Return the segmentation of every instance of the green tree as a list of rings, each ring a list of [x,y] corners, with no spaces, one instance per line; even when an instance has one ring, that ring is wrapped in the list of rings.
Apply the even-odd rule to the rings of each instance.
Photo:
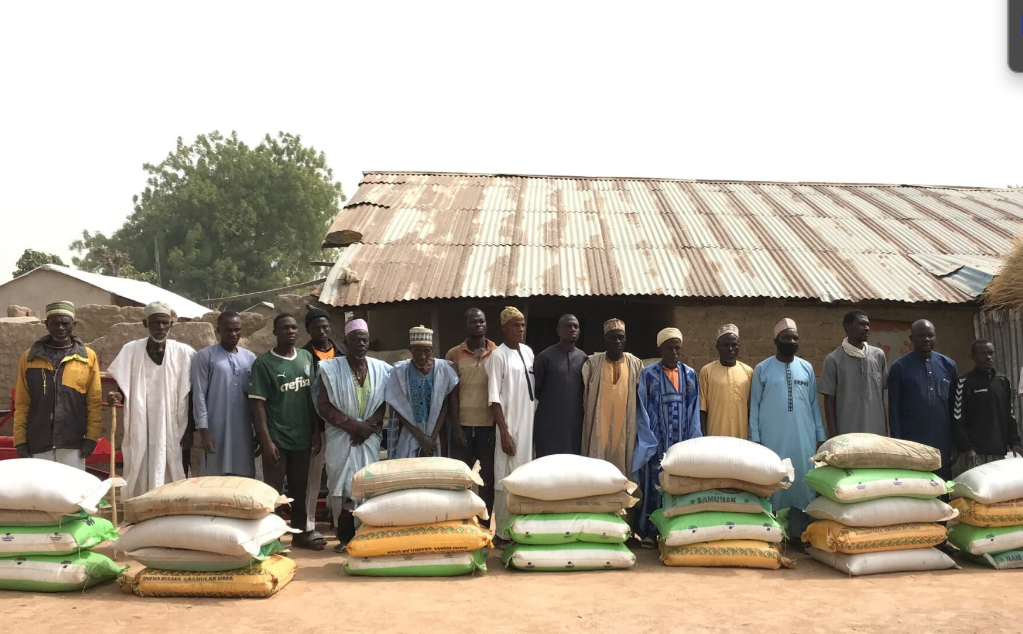
[[[29,249],[25,249],[19,258],[16,263],[16,270],[12,272],[12,277],[16,278],[45,264],[54,264],[63,266],[65,264],[59,256]]]
[[[72,262],[75,267],[83,271],[124,278],[156,283],[158,279],[154,271],[139,272],[131,263],[130,256],[119,248],[115,240],[106,236],[101,232],[91,233],[87,230],[83,230],[81,238],[74,241],[69,245],[69,249],[79,254],[72,257]]]
[[[197,300],[270,289],[311,279],[316,269],[309,262],[318,259],[324,233],[344,198],[340,183],[334,181],[324,154],[302,144],[299,136],[288,134],[266,135],[259,145],[250,148],[233,133],[228,137],[216,132],[200,136],[189,146],[179,137],[175,149],[160,164],[143,166],[149,174],[146,190],[134,198],[134,212],[110,240],[116,248],[123,250],[140,270],[156,270],[155,248],[159,250],[160,273],[165,288]]]

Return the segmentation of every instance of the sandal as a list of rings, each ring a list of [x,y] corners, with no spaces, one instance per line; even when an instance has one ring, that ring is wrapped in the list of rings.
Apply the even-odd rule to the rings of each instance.
[[[346,552],[347,544],[343,543],[339,543],[333,548],[333,552],[337,554],[343,554]]]
[[[291,545],[296,548],[300,548],[317,551],[323,550],[326,544],[325,540],[317,541],[310,538],[310,533],[301,533],[293,535]]]
[[[327,542],[326,538],[319,532],[314,530],[307,533],[309,541],[320,543],[322,546],[326,546]]]

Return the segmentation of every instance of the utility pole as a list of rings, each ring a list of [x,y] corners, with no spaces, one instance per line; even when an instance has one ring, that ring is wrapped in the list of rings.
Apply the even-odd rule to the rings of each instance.
[[[158,236],[154,236],[154,247],[155,267],[155,271],[157,276],[158,286],[162,287],[162,279],[160,261],[160,255],[158,243]]]

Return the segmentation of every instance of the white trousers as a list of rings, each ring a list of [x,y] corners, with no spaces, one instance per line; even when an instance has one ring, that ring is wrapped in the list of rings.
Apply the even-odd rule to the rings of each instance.
[[[321,449],[320,454],[310,457],[310,465],[307,490],[306,503],[307,514],[306,531],[312,531],[316,529],[315,523],[316,512],[316,508],[322,481],[322,477],[324,466],[325,450]]]
[[[59,463],[82,470],[86,470],[86,458],[80,457],[80,449],[74,449],[59,448],[37,454],[32,454],[32,458],[46,460]]]

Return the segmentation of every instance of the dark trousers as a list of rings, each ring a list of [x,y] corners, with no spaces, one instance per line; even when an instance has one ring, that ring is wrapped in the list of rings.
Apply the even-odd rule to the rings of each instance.
[[[496,426],[486,427],[477,427],[467,426],[463,428],[466,438],[466,447],[459,447],[452,441],[451,446],[451,457],[460,460],[472,468],[477,460],[481,463],[480,475],[484,482],[484,486],[480,489],[479,494],[481,498],[486,504],[488,512],[492,514],[494,505],[494,473],[496,430]]]
[[[285,491],[285,482],[287,482],[287,495],[294,499],[290,505],[290,526],[305,533],[307,516],[305,499],[308,483],[308,476],[311,453],[311,449],[297,450],[290,450],[278,448],[280,459],[277,464],[272,466],[263,458],[263,481],[282,495]]]

